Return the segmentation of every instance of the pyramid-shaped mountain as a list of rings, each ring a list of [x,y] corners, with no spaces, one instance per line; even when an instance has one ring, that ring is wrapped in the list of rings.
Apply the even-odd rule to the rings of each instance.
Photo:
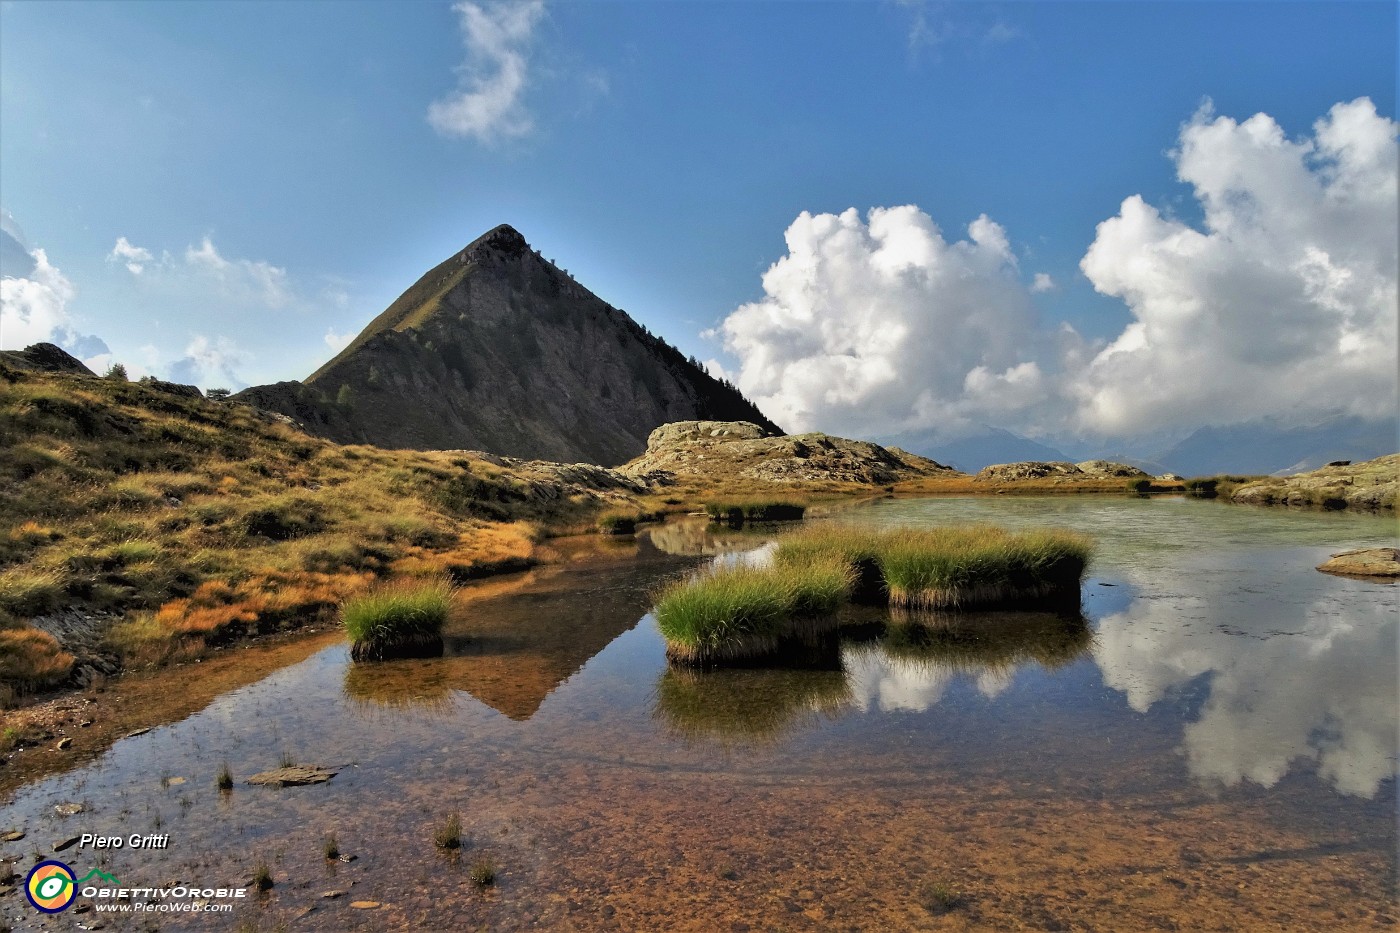
[[[661,424],[683,420],[751,421],[777,433],[782,432],[732,386],[711,377],[694,362],[574,281],[570,276],[540,256],[515,229],[502,224],[425,274],[337,355],[304,381],[249,388],[238,394],[240,400],[294,417],[311,431],[339,442],[422,449],[476,449],[513,457],[616,465],[643,453],[649,432]]]

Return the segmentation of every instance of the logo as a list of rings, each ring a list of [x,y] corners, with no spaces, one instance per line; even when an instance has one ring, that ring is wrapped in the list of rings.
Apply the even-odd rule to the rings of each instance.
[[[117,884],[117,880],[95,868],[81,879],[76,879],[73,870],[65,863],[55,860],[40,862],[29,873],[26,879],[25,894],[32,906],[41,912],[51,914],[62,912],[72,904],[78,892],[78,887],[95,877]]]

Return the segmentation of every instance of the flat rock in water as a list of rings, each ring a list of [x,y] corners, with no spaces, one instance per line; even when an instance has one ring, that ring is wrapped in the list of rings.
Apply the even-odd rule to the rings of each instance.
[[[1318,566],[1318,570],[1329,573],[1358,576],[1394,578],[1400,576],[1400,549],[1387,547],[1348,550],[1337,554]]]
[[[257,774],[247,779],[246,783],[254,785],[285,786],[298,786],[323,783],[331,779],[337,771],[317,766],[303,766],[299,765],[280,768]]]
[[[0,842],[13,842],[23,840],[26,836],[25,832],[18,830],[13,830],[0,833]]]

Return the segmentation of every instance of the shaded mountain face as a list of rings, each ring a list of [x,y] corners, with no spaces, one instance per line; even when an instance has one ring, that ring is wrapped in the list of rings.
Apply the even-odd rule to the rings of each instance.
[[[476,449],[519,458],[618,465],[643,452],[649,432],[665,422],[700,419],[751,421],[774,433],[782,432],[732,386],[714,379],[676,350],[588,291],[540,255],[513,228],[500,225],[426,274],[336,356],[305,381],[247,388],[236,398],[296,418],[310,431],[339,442],[422,449]]]
[[[1260,474],[1292,473],[1319,468],[1334,460],[1364,461],[1395,452],[1400,445],[1394,420],[1373,421],[1347,416],[1337,416],[1313,425],[1285,427],[1268,420],[1263,420],[1224,427],[1203,427],[1154,458],[1182,475],[1193,476],[1226,473]]]

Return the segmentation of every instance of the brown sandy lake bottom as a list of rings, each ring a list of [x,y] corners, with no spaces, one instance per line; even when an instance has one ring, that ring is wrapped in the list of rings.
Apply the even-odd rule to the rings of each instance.
[[[1397,588],[1319,574],[1312,568],[1335,549],[1395,541],[1394,519],[1293,513],[1157,498],[881,500],[830,519],[916,525],[968,520],[1078,528],[1100,545],[1078,618],[1022,611],[942,620],[949,628],[916,638],[868,613],[799,669],[671,672],[648,608],[657,586],[724,549],[699,526],[668,526],[640,539],[632,557],[556,568],[464,598],[448,631],[446,658],[351,667],[345,643],[331,640],[143,734],[119,740],[93,760],[19,788],[0,804],[0,830],[21,829],[27,838],[0,846],[22,878],[39,856],[62,859],[81,875],[98,866],[129,887],[243,885],[265,860],[276,886],[225,914],[77,912],[40,916],[17,889],[0,897],[0,919],[14,929],[446,930],[1372,930],[1396,928]],[[284,759],[341,768],[326,784],[275,790],[241,783]],[[169,834],[166,850],[50,850],[54,841],[77,835]],[[433,833],[453,813],[461,815],[462,848],[438,850]],[[169,691],[195,690],[198,665],[162,675]],[[479,887],[470,875],[486,859],[496,866],[495,885]],[[326,861],[322,843],[331,833],[353,862]],[[214,783],[224,761],[239,783],[225,794]],[[60,803],[82,803],[84,812],[62,817]]]

